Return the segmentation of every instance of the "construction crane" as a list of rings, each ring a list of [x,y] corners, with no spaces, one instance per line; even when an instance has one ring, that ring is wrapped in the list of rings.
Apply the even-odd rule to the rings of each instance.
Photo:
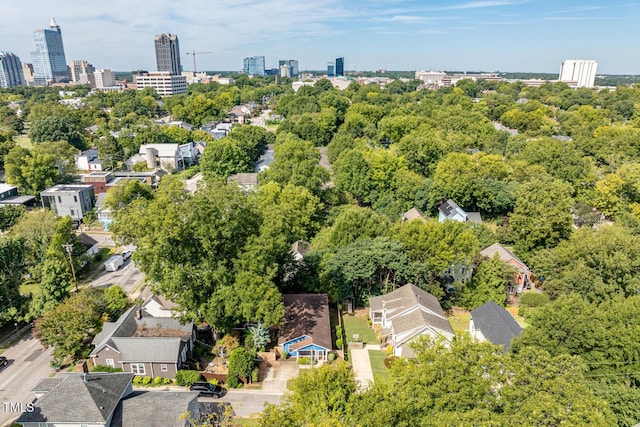
[[[187,52],[187,55],[192,55],[193,57],[194,75],[197,71],[196,66],[196,55],[205,54],[210,54],[214,52],[199,52],[194,50],[190,52]]]

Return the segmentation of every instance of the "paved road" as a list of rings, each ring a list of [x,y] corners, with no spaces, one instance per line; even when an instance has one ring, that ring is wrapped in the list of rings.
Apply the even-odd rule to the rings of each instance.
[[[0,425],[4,425],[9,421],[18,417],[19,413],[15,412],[20,404],[25,405],[34,399],[34,394],[30,391],[41,378],[49,377],[53,371],[50,365],[52,358],[52,349],[43,350],[39,342],[28,334],[22,340],[7,350],[2,354],[10,361],[9,365],[0,372]]]
[[[105,288],[115,284],[121,286],[128,295],[132,294],[138,285],[144,280],[145,276],[134,264],[132,260],[128,259],[120,269],[114,272],[108,272],[103,270],[90,284],[91,287]]]
[[[230,390],[222,398],[218,399],[206,397],[199,398],[199,401],[204,402],[208,402],[227,403],[231,405],[235,416],[242,417],[248,417],[255,413],[260,413],[263,411],[265,403],[278,404],[282,396],[282,393],[268,393],[256,390],[257,391]]]

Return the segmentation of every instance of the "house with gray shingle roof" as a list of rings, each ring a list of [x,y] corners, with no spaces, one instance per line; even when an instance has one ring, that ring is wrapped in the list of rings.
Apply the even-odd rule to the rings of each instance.
[[[328,298],[326,294],[285,294],[283,297],[285,309],[285,321],[279,332],[278,344],[292,357],[307,357],[314,361],[326,361],[328,355],[332,349],[331,331]]]
[[[198,392],[165,392],[133,391],[132,384],[133,374],[127,373],[60,373],[52,378],[44,378],[32,389],[36,394],[33,410],[22,413],[16,422],[24,427],[51,427],[55,426],[76,427],[88,426],[97,427],[187,427],[202,414],[197,401]]]
[[[391,346],[396,356],[413,357],[413,352],[408,344],[419,336],[427,335],[433,338],[442,338],[448,341],[454,338],[454,333],[440,304],[434,296],[412,284],[407,284],[387,294],[370,298],[370,316],[373,325],[381,325],[384,343]]]
[[[132,392],[132,384],[133,374],[121,373],[95,373],[89,374],[70,373],[58,375],[54,378],[46,379],[46,384],[41,387],[37,384],[34,390],[44,393],[34,402],[35,410],[23,412],[16,422],[24,427],[56,426],[61,425],[79,427],[83,425],[102,426],[107,427],[111,425],[113,414],[120,400]]]
[[[494,302],[490,301],[471,311],[471,317],[469,327],[470,336],[474,339],[481,342],[488,341],[495,345],[503,346],[503,352],[507,352],[510,348],[511,340],[521,334],[522,328],[508,311]]]
[[[89,356],[92,360],[95,366],[102,365],[119,368],[137,375],[168,378],[173,379],[177,371],[185,362],[195,343],[194,326],[192,322],[182,324],[176,319],[165,317],[153,317],[143,310],[134,305],[115,322],[104,322],[102,331],[96,335],[92,343],[95,347]]]

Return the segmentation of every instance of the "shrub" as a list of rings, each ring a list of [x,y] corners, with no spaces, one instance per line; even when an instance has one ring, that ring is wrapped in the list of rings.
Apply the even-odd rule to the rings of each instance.
[[[243,378],[250,378],[252,372],[255,365],[255,361],[254,359],[255,355],[243,347],[239,347],[232,352],[229,358],[228,367],[228,376],[237,376]]]
[[[219,383],[219,381],[215,378],[212,379],[208,381],[208,382],[212,384],[213,385],[218,385]]]
[[[147,385],[151,383],[152,379],[150,376],[144,376],[142,379],[141,384],[143,385]]]
[[[389,356],[393,355],[393,347],[390,345],[389,344],[386,348],[387,355]]]
[[[335,353],[329,353],[327,357],[329,362],[333,362],[334,361],[336,357]]]
[[[300,357],[297,359],[297,363],[300,365],[311,365],[311,358],[307,357]]]
[[[163,378],[162,383],[163,385],[167,385],[171,383],[171,379],[167,378]]]
[[[338,349],[342,349],[343,347],[343,340],[340,338],[339,337],[336,341],[336,346]]]
[[[186,370],[179,370],[176,374],[175,381],[176,385],[181,386],[190,387],[194,383],[200,381],[201,377],[200,373],[198,371]]]
[[[105,365],[99,365],[94,367],[94,372],[107,372],[111,373],[116,372],[123,372],[122,368],[118,368],[112,367]]]
[[[229,376],[227,380],[227,384],[229,388],[236,388],[238,387],[240,382],[236,376]]]
[[[547,294],[536,292],[527,292],[522,295],[519,299],[519,306],[518,315],[523,316],[527,315],[530,310],[529,309],[543,306],[550,302],[550,298]]]
[[[224,348],[225,355],[230,355],[232,351],[240,346],[240,342],[237,336],[230,334],[228,334],[216,343],[216,344],[212,349],[212,353],[219,356],[220,347]]]
[[[163,378],[158,376],[153,379],[153,384],[156,385],[160,385],[162,384],[164,379]]]
[[[141,384],[142,378],[141,376],[136,376],[138,375],[134,376],[133,380],[133,384]]]
[[[343,337],[343,333],[341,328],[340,325],[337,325],[336,328],[336,334],[337,338],[341,338]]]
[[[95,262],[99,262],[103,260],[103,254],[102,252],[98,252],[94,254],[93,257],[95,261]]]
[[[252,383],[258,382],[259,380],[259,368],[254,368],[251,374],[251,379]]]
[[[388,369],[392,366],[395,361],[396,357],[392,355],[393,356],[386,357],[384,360],[384,364],[387,369]]]

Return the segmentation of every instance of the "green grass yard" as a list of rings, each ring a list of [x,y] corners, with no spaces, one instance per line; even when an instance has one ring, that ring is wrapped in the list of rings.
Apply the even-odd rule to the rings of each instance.
[[[382,381],[386,379],[388,375],[388,371],[385,365],[384,366],[384,361],[387,356],[387,352],[383,350],[369,350],[369,355],[372,371],[374,378],[374,382]]]
[[[366,343],[378,344],[378,339],[374,331],[370,328],[366,319],[365,318],[347,314],[343,314],[343,320],[346,342],[353,341],[353,335],[356,334],[359,336],[359,341]]]
[[[455,334],[461,336],[464,332],[468,332],[469,326],[470,317],[470,313],[462,311],[456,310],[452,315],[448,316],[449,323],[450,323]]]
[[[33,149],[33,144],[28,136],[29,135],[19,135],[14,138],[14,139],[17,145],[27,149]]]

